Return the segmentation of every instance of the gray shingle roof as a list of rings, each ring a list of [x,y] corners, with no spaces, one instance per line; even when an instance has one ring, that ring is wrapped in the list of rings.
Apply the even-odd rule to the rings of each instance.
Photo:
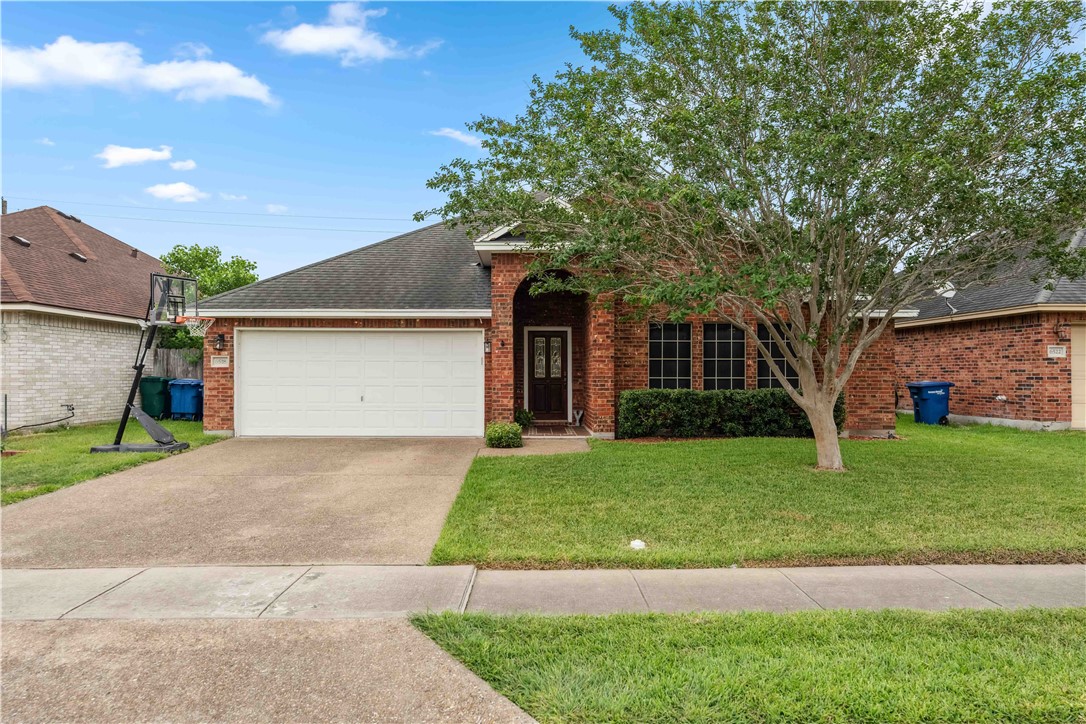
[[[462,228],[452,228],[439,223],[379,242],[203,300],[200,305],[201,312],[213,316],[214,310],[387,310],[490,309],[490,270],[481,266],[471,240]]]
[[[1031,270],[1027,270],[1017,278],[996,285],[969,288],[956,293],[949,301],[958,314],[976,313],[1036,304],[1081,304],[1086,306],[1086,277],[1073,280],[1065,278],[1058,279],[1052,290],[1045,289],[1045,280],[1030,281]],[[952,316],[952,311],[947,305],[947,300],[939,295],[916,303],[919,313],[917,319],[932,319]],[[1080,232],[1071,240],[1072,248],[1086,248],[1086,233]]]

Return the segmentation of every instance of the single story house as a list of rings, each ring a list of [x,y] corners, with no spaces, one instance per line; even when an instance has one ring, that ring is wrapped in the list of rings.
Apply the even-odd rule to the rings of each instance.
[[[5,430],[65,418],[69,424],[118,419],[132,381],[132,366],[150,294],[150,274],[164,272],[159,260],[69,215],[45,205],[0,216],[0,281],[2,383]],[[68,418],[67,405],[75,414]]]
[[[1028,271],[1017,278],[995,285],[946,292],[918,304],[918,317],[897,322],[896,331],[898,396],[902,407],[910,407],[905,383],[916,380],[946,380],[954,383],[950,399],[951,422],[983,422],[1032,429],[1086,429],[1086,278],[1032,282]],[[1081,230],[1069,240],[1074,248],[1086,247],[1086,234]]]
[[[516,409],[530,409],[539,423],[580,424],[591,435],[613,438],[620,392],[651,387],[707,389],[775,386],[753,342],[723,320],[697,318],[682,323],[633,319],[620,304],[609,306],[569,292],[530,296],[523,239],[501,229],[473,241],[462,230],[438,223],[203,300],[200,314],[216,318],[206,338],[204,428],[247,436],[479,436],[487,421],[512,420]],[[894,429],[894,337],[890,330],[870,349],[846,389],[847,431],[882,434]]]

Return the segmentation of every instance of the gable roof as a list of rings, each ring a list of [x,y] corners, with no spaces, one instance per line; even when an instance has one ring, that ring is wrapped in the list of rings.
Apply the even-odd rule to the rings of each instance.
[[[970,314],[975,314],[1036,305],[1086,305],[1086,277],[1075,279],[1061,278],[1055,281],[1052,289],[1046,289],[1046,282],[1042,279],[1034,282],[1029,278],[1040,268],[1039,263],[1032,265],[1016,278],[992,285],[961,290],[948,300],[939,295],[915,303],[920,312],[912,324],[920,324],[924,320],[935,320]],[[1086,248],[1086,230],[1080,230],[1070,239],[1071,249]],[[953,308],[948,307],[947,300]]]
[[[347,313],[377,312],[418,311],[435,313],[456,311],[465,316],[490,312],[490,271],[482,266],[465,231],[437,223],[200,301],[201,313],[209,316],[280,311],[290,312],[289,317],[334,312]]]
[[[159,260],[87,224],[47,206],[42,206],[3,215],[0,219],[3,237],[0,241],[0,303],[26,303],[139,319],[145,319],[150,291],[150,274],[164,272]],[[30,242],[28,247],[14,240],[13,235]]]

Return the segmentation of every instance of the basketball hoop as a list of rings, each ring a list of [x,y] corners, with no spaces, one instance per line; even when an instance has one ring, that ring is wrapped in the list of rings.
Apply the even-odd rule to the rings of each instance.
[[[180,316],[176,318],[178,324],[183,324],[191,335],[198,337],[204,337],[207,331],[215,321],[215,318],[209,317],[182,317]]]

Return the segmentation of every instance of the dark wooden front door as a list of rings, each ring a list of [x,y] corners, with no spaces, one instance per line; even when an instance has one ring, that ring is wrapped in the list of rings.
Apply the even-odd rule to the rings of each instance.
[[[526,351],[528,366],[528,408],[538,420],[568,420],[567,399],[567,384],[569,372],[567,368],[569,336],[567,331],[528,331],[528,347]]]

